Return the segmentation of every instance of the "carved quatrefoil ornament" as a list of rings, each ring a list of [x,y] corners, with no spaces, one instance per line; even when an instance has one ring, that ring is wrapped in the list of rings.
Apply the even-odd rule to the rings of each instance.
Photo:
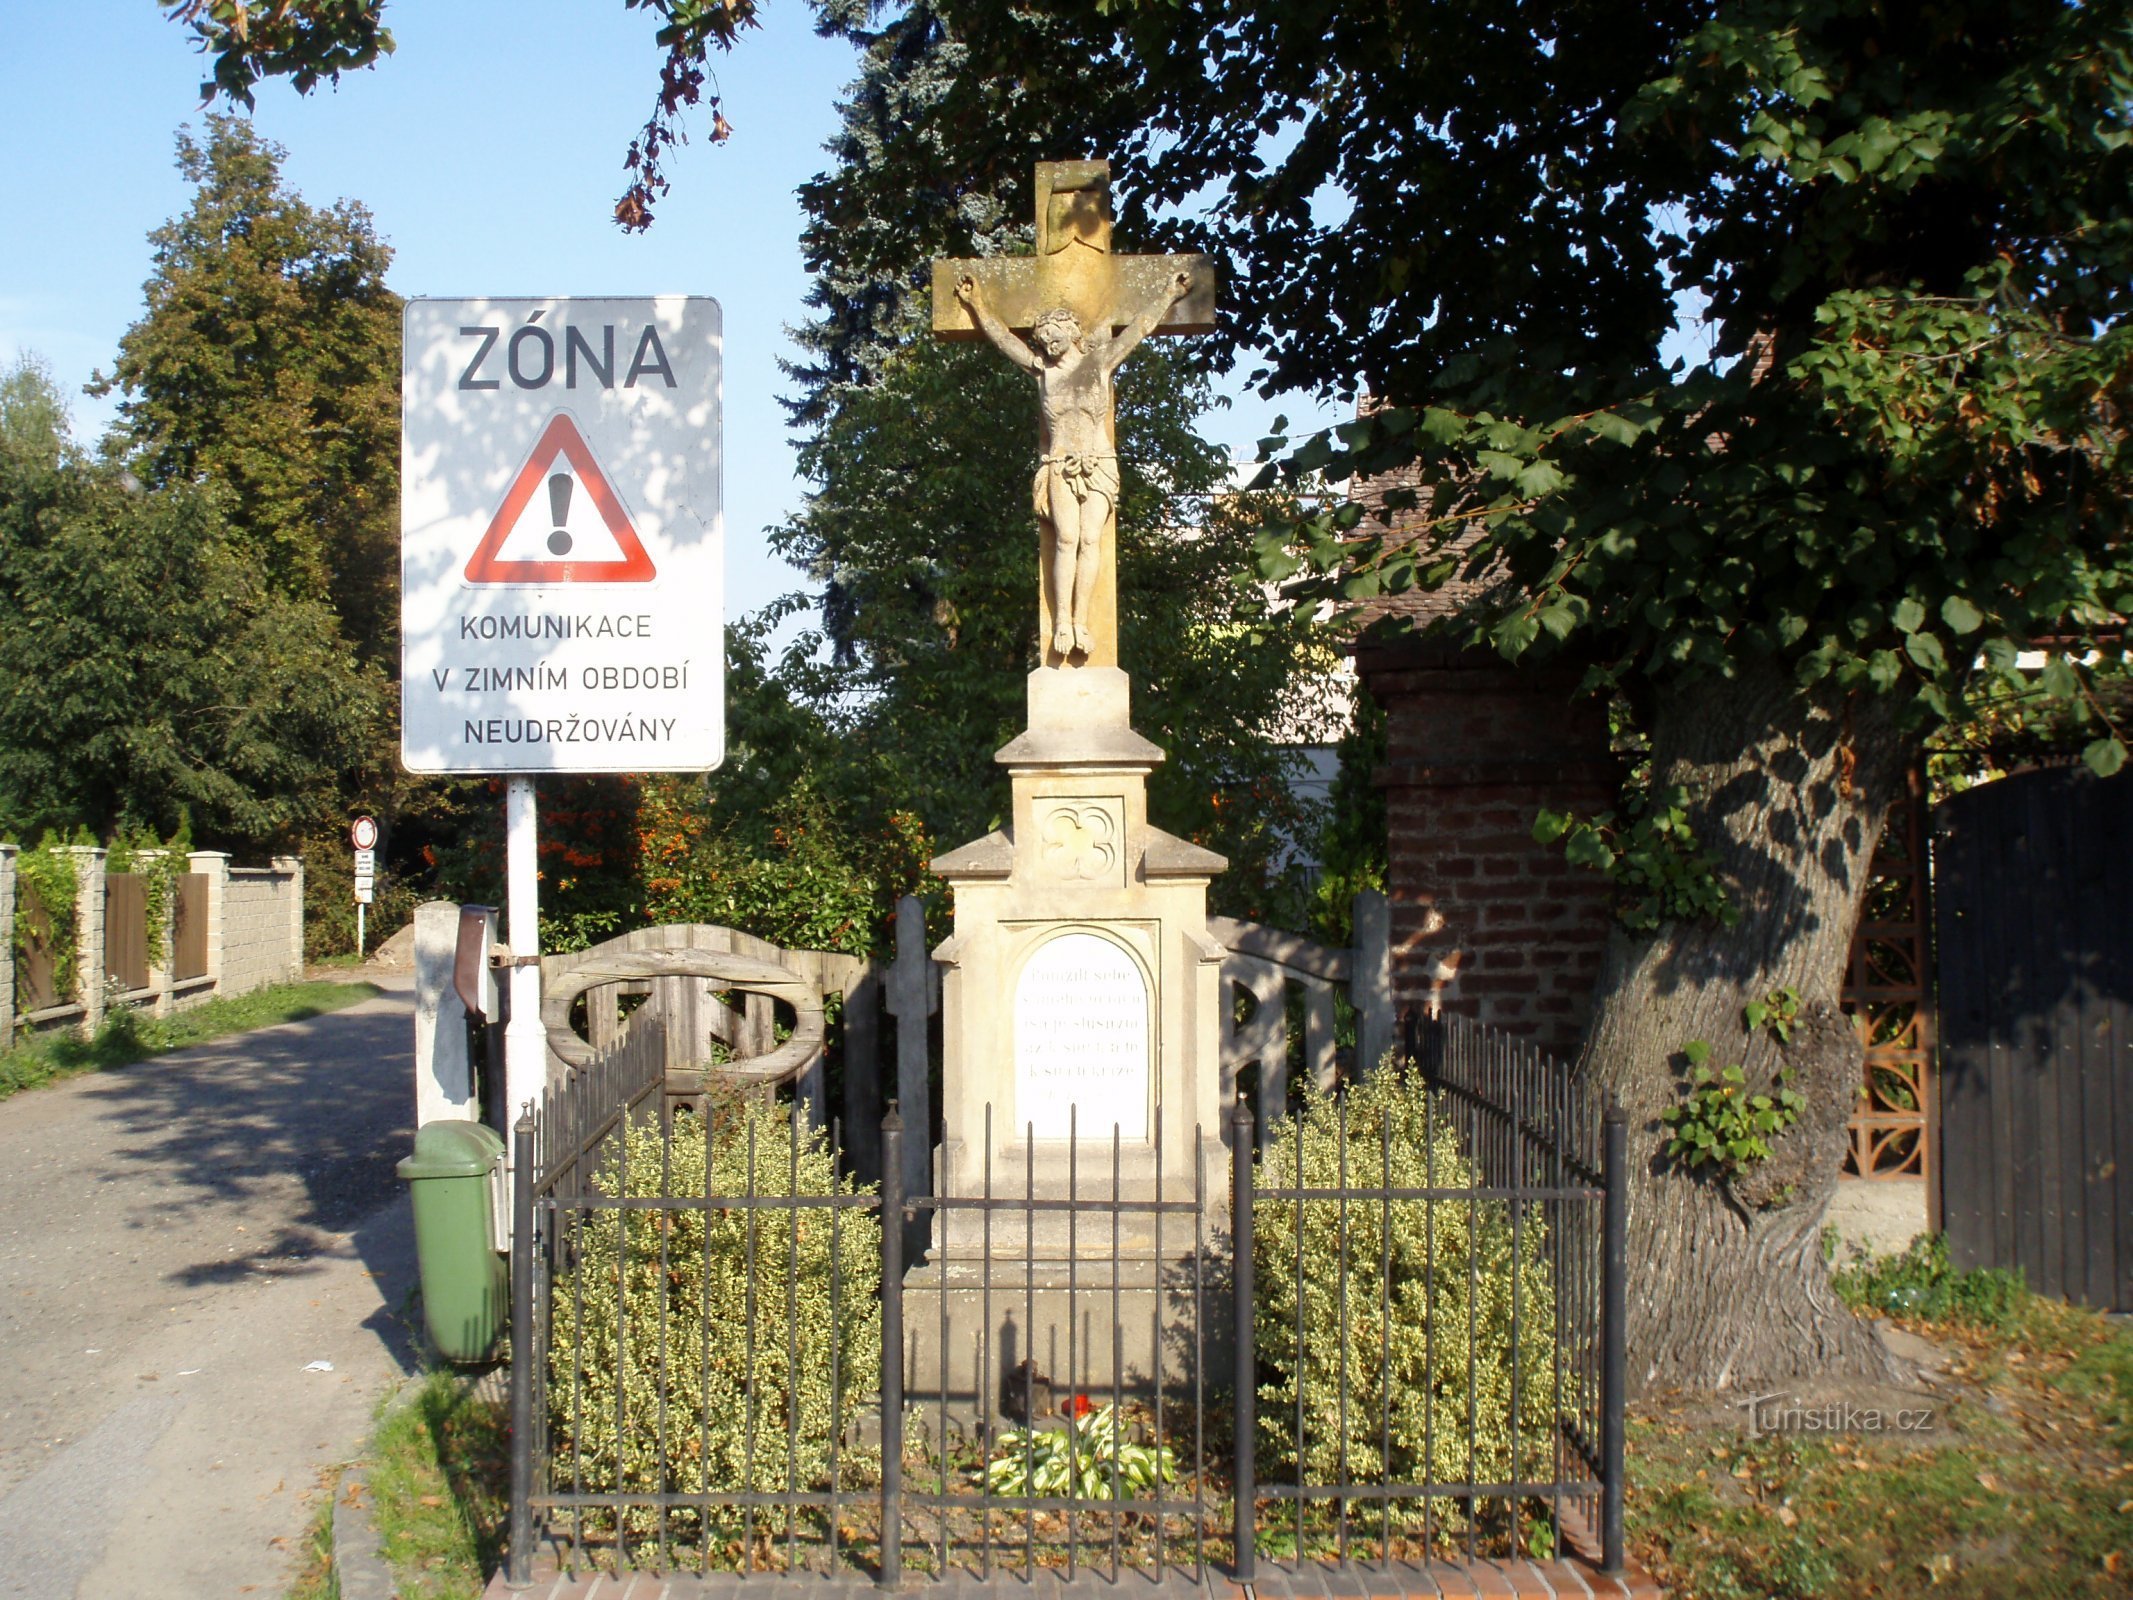
[[[1119,862],[1118,827],[1108,808],[1098,803],[1068,803],[1055,806],[1045,816],[1041,830],[1043,865],[1064,879],[1083,882],[1113,875]]]

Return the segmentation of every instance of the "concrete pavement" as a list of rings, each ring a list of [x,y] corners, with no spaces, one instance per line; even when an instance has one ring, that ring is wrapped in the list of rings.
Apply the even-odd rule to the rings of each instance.
[[[412,1000],[409,974],[368,974],[389,993],[355,1008],[15,1096],[0,1112],[0,1600],[119,1594],[181,1599],[281,1594],[314,1511],[320,1473],[359,1451],[378,1395],[415,1364],[414,1335],[403,1319],[414,1279],[411,1225],[393,1166],[412,1144]]]

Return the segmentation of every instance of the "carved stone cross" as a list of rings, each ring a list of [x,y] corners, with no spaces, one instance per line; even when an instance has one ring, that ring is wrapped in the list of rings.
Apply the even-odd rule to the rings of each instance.
[[[1036,169],[1036,255],[933,261],[934,332],[945,339],[987,339],[1037,377],[1042,408],[1041,457],[1032,497],[1041,527],[1039,622],[1044,664],[1054,668],[1117,666],[1115,505],[1118,487],[1111,373],[1143,336],[1207,333],[1214,327],[1215,287],[1212,264],[1201,255],[1113,255],[1107,161],[1040,162]]]

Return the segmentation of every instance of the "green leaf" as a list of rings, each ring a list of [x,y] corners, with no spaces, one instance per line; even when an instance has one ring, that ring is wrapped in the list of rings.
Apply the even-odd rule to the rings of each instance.
[[[1522,495],[1536,499],[1547,495],[1558,489],[1567,481],[1565,475],[1551,462],[1539,459],[1516,474],[1515,486]]]
[[[1633,445],[1644,431],[1638,424],[1616,411],[1601,411],[1585,419],[1585,427],[1595,435],[1610,442],[1622,445]]]
[[[1427,407],[1423,415],[1421,430],[1428,438],[1440,445],[1453,445],[1465,436],[1468,425],[1466,418],[1455,412],[1436,407]]]
[[[1539,625],[1535,617],[1520,611],[1499,621],[1490,631],[1498,651],[1508,659],[1515,659],[1529,647],[1538,635]]]
[[[1906,652],[1919,667],[1929,672],[1939,672],[1946,668],[1946,658],[1937,636],[1922,631],[1908,635],[1905,641]]]
[[[1975,631],[1983,625],[1984,615],[1970,601],[1959,595],[1950,595],[1941,606],[1941,618],[1956,635],[1966,635]]]
[[[2126,746],[2117,737],[2105,737],[2092,742],[2083,749],[2083,760],[2100,778],[2112,776],[2124,767],[2127,756]]]
[[[1305,564],[1302,558],[1284,549],[1260,552],[1255,561],[1260,576],[1271,582],[1282,582],[1303,568]]]
[[[1890,619],[1894,626],[1904,633],[1912,633],[1922,625],[1925,619],[1925,607],[1916,599],[1907,595],[1891,610]]]
[[[1713,1047],[1706,1040],[1690,1040],[1683,1048],[1684,1055],[1692,1065],[1700,1065],[1709,1060],[1713,1052]]]

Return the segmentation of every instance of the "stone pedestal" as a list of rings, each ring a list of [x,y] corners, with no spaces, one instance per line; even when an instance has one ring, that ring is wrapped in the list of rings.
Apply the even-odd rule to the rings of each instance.
[[[1134,1394],[1190,1376],[1192,1258],[1226,1203],[1228,1181],[1219,1044],[1222,946],[1207,929],[1206,892],[1225,859],[1150,824],[1145,779],[1164,753],[1131,729],[1129,680],[1118,668],[1040,669],[1030,677],[1030,728],[997,754],[1012,776],[1011,824],[932,863],[954,889],[955,933],[934,952],[943,970],[943,1138],[935,1163],[937,1194],[994,1199],[995,1206],[937,1213],[926,1259],[906,1275],[907,1381],[914,1398],[948,1391],[952,1407],[998,1406],[1009,1373],[1030,1359],[1055,1387],[1108,1392],[1114,1379]],[[1178,1209],[1153,1212],[1158,1196]]]

